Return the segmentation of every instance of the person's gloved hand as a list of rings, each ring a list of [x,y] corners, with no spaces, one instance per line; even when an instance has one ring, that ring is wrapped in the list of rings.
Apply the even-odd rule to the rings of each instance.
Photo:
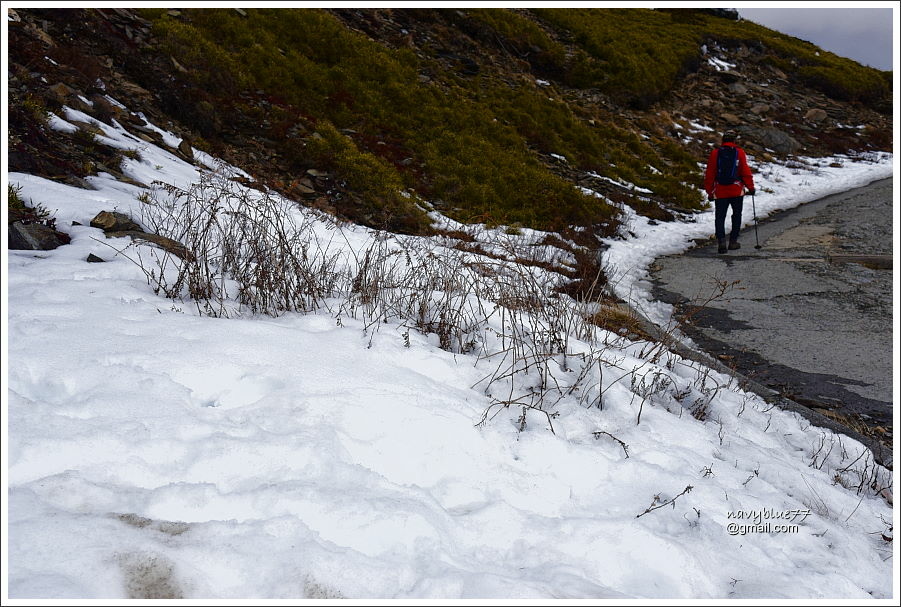
[[[712,202],[713,201],[715,201],[715,195],[713,194],[708,194],[708,200]]]
[[[756,189],[754,188],[749,188],[748,191],[749,194],[753,196],[756,192]]]

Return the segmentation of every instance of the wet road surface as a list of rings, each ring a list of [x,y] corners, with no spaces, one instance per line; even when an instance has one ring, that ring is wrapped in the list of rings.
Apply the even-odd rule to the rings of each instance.
[[[892,444],[893,385],[892,178],[850,191],[833,195],[778,214],[759,223],[756,236],[753,225],[743,231],[740,241],[742,248],[720,256],[712,240],[679,256],[659,258],[651,268],[655,298],[675,305],[678,313],[691,315],[683,330],[699,347],[739,372],[793,400],[826,415],[888,446]],[[744,214],[752,215],[752,199],[746,195]],[[723,296],[706,301],[728,285]]]

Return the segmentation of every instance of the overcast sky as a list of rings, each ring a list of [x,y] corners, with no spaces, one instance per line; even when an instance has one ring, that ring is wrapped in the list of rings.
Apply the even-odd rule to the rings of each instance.
[[[761,8],[737,8],[741,17],[769,28],[810,42],[823,49],[866,65],[883,70],[893,70],[893,24],[898,16],[892,8],[778,8],[773,6]]]

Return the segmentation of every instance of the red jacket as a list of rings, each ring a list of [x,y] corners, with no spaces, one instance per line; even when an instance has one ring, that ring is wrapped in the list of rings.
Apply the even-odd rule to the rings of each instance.
[[[731,142],[726,142],[721,145],[736,147],[738,160],[738,173],[739,181],[729,185],[724,185],[716,183],[717,161],[719,148],[715,148],[710,154],[707,165],[704,186],[707,194],[719,198],[728,198],[742,196],[745,192],[745,187],[749,190],[755,189],[752,174],[744,150]]]

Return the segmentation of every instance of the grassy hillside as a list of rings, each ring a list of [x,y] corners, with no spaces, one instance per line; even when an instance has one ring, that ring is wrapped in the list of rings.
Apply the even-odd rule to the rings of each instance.
[[[866,124],[869,141],[882,132],[881,149],[890,149],[888,118],[847,117],[846,107],[891,108],[890,73],[875,71],[751,23],[720,18],[694,10],[594,9],[142,9],[143,19],[115,9],[29,9],[39,27],[15,26],[10,55],[15,76],[32,88],[11,88],[11,118],[20,141],[15,166],[36,168],[48,164],[27,150],[42,148],[32,135],[44,133],[27,104],[31,98],[52,110],[73,97],[100,94],[96,82],[139,84],[121,94],[174,124],[197,146],[247,169],[272,188],[367,225],[417,233],[430,230],[421,200],[460,221],[527,226],[557,231],[573,226],[592,227],[583,234],[608,233],[617,226],[614,204],[582,193],[575,184],[588,185],[652,218],[667,219],[673,210],[701,208],[699,164],[716,132],[685,137],[680,131],[704,113],[703,122],[721,129],[724,105],[754,126],[772,125],[803,141],[804,151],[824,154],[854,149],[862,135],[841,125]],[[702,55],[703,46],[730,48],[746,83],[776,100],[767,123],[732,103],[723,81]],[[829,128],[809,128],[798,108],[825,107],[837,118]],[[49,173],[89,174],[95,170],[72,154]],[[29,66],[44,65],[46,78],[38,80]],[[614,184],[637,186],[643,196]],[[75,88],[61,94],[60,81]],[[107,167],[113,159],[95,159]]]
[[[555,29],[568,32],[587,57],[577,61],[567,73],[570,84],[584,88],[597,87],[629,104],[645,107],[671,90],[681,76],[697,67],[701,60],[700,46],[706,43],[743,43],[763,51],[768,62],[779,67],[787,74],[837,99],[881,106],[890,101],[892,92],[891,72],[882,72],[820,49],[811,43],[771,30],[749,21],[734,21],[691,10],[679,9],[535,9],[535,14]]]
[[[587,197],[545,167],[537,153],[562,155],[577,168],[669,193],[670,202],[696,207],[701,201],[689,187],[674,185],[672,171],[661,174],[643,170],[649,164],[661,170],[674,163],[627,131],[610,124],[592,127],[574,115],[570,108],[530,81],[512,85],[487,72],[468,77],[441,69],[433,59],[408,49],[391,49],[346,28],[334,16],[319,10],[248,10],[246,18],[231,9],[187,11],[173,18],[163,10],[147,11],[165,48],[187,72],[180,76],[194,85],[192,105],[219,113],[241,103],[243,91],[264,91],[272,102],[259,121],[269,125],[267,136],[278,142],[300,170],[311,167],[332,169],[339,178],[354,181],[361,205],[372,215],[376,209],[390,207],[392,216],[380,218],[395,228],[419,229],[422,221],[410,203],[384,184],[404,184],[461,220],[520,224],[556,229],[572,224],[591,225],[610,219],[614,211],[596,198]],[[324,137],[307,146],[289,133],[295,122]],[[503,29],[499,11],[475,11],[483,23]],[[536,39],[544,40],[536,25],[520,19]],[[674,171],[683,178],[694,168],[684,163]],[[426,81],[418,76],[427,72],[436,76]],[[203,119],[194,122],[203,130]]]
[[[641,137],[615,119],[600,116],[590,105],[565,103],[554,87],[599,92],[625,107],[641,109],[662,98],[701,61],[701,45],[712,40],[741,41],[766,49],[766,60],[806,83],[841,99],[880,104],[891,87],[885,74],[824,52],[817,55],[813,46],[758,26],[685,10],[604,9],[468,10],[407,9],[401,17],[418,39],[406,29],[408,40],[392,39],[380,19],[399,19],[398,10],[348,15],[372,34],[350,27],[330,11],[310,9],[214,9],[170,11],[149,8],[141,13],[152,21],[162,49],[178,63],[177,77],[185,86],[180,112],[202,135],[212,137],[232,112],[254,116],[297,173],[313,168],[330,170],[352,192],[336,203],[339,210],[365,223],[418,232],[427,224],[419,208],[398,190],[411,189],[457,219],[495,224],[519,224],[554,230],[567,226],[607,224],[616,212],[608,205],[577,190],[547,160],[552,155],[565,157],[567,169],[594,173],[653,191],[656,203],[644,203],[643,213],[666,216],[661,207],[699,208],[703,202],[697,190],[697,159],[666,137]],[[546,78],[555,86],[540,86],[535,78]]]

